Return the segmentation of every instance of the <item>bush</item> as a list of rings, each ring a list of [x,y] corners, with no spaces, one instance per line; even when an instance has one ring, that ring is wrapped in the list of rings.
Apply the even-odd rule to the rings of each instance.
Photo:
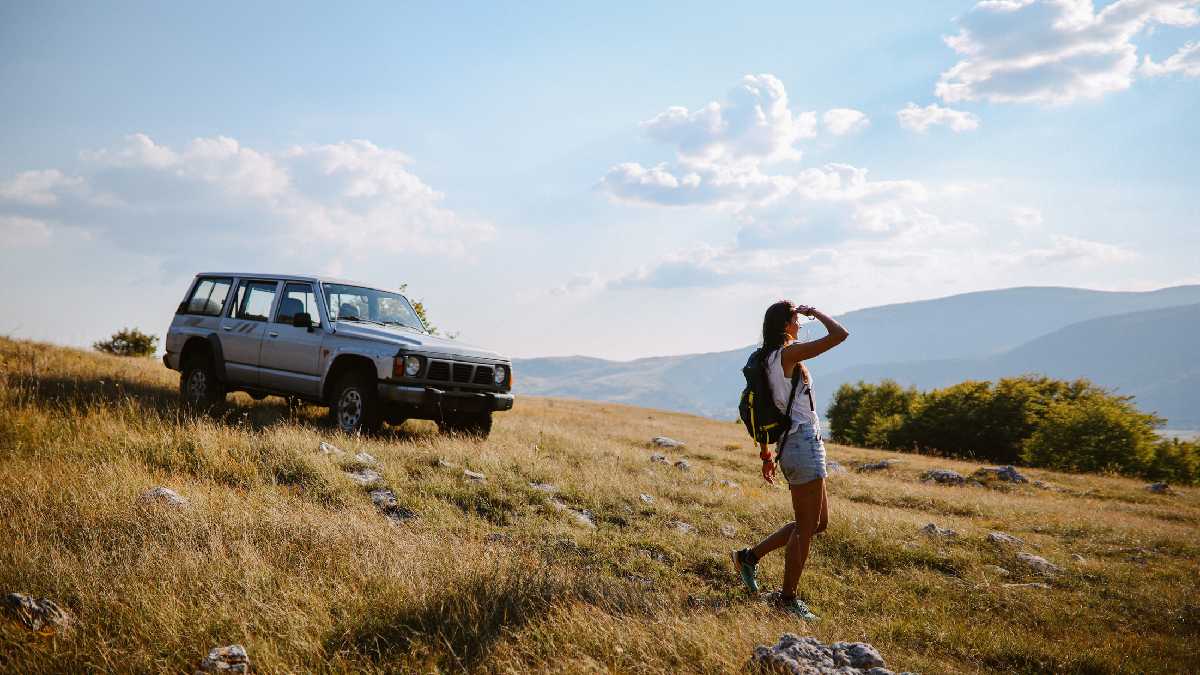
[[[1200,441],[1187,442],[1176,439],[1164,439],[1154,445],[1152,457],[1143,474],[1148,479],[1172,483],[1189,484],[1200,484]]]
[[[1074,402],[1063,401],[1051,404],[1036,430],[1024,444],[1022,457],[1029,465],[1076,471],[1113,471],[1125,473],[1142,473],[1154,457],[1155,434],[1153,429],[1160,418],[1137,411],[1126,397],[1088,397]]]
[[[153,356],[157,350],[158,336],[144,333],[137,329],[125,328],[111,336],[108,340],[95,342],[93,346],[97,351],[120,356],[133,356],[144,357]]]
[[[920,395],[915,388],[905,389],[892,380],[885,380],[877,385],[860,382],[855,385],[843,384],[836,392],[826,415],[830,424],[832,438],[838,442],[868,447],[897,447],[906,445],[906,438],[902,437],[903,426],[902,421],[908,417]]]

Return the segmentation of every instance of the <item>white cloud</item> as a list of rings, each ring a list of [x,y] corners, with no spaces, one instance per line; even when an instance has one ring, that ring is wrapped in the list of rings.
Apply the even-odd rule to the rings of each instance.
[[[1151,77],[1155,77],[1177,73],[1189,77],[1200,77],[1200,42],[1193,42],[1185,45],[1174,54],[1161,63],[1156,63],[1148,55],[1144,58],[1141,68],[1142,74]]]
[[[1025,251],[1011,255],[1006,258],[1012,264],[1040,266],[1071,263],[1088,265],[1124,263],[1136,259],[1137,255],[1134,251],[1117,245],[1094,241],[1063,235],[1052,235],[1050,245]]]
[[[230,258],[252,262],[283,257],[290,265],[325,266],[329,261],[375,253],[428,252],[460,254],[472,245],[495,237],[492,225],[463,217],[440,205],[443,197],[413,173],[409,156],[359,140],[326,145],[298,146],[281,153],[258,151],[228,137],[198,138],[178,149],[160,145],[143,134],[134,134],[115,147],[82,153],[77,175],[70,176],[60,170],[26,172],[0,184],[0,215],[47,219],[108,238],[124,248],[169,259]]]
[[[55,169],[22,172],[5,181],[0,181],[0,202],[13,202],[20,204],[38,206],[50,206],[58,203],[58,192],[76,189],[83,183],[80,179],[67,176]]]
[[[20,216],[0,215],[0,244],[7,248],[22,248],[43,246],[49,242],[51,235],[51,230],[44,222],[34,219]]]
[[[945,102],[984,100],[995,102],[1030,102],[1063,104],[1082,99],[1095,98],[1130,87],[1138,65],[1137,48],[1132,39],[1145,29],[1156,25],[1191,26],[1200,24],[1196,0],[1115,0],[1097,12],[1091,0],[982,0],[960,20],[961,31],[945,41],[962,59],[941,75],[935,93]]]
[[[839,136],[861,132],[871,124],[868,118],[862,111],[846,108],[835,108],[825,112],[822,118],[823,126],[834,135]]]
[[[974,130],[979,127],[979,118],[971,113],[931,104],[923,108],[910,101],[905,108],[897,111],[897,117],[902,127],[918,133],[926,133],[931,126],[946,126],[956,133]]]
[[[1038,209],[1030,207],[1016,207],[1012,209],[1012,220],[1013,224],[1020,228],[1032,228],[1043,224],[1043,213]]]
[[[730,91],[725,102],[711,102],[693,112],[684,107],[674,106],[641,125],[649,137],[675,146],[681,161],[690,164],[724,163],[742,161],[760,162],[800,158],[800,151],[794,147],[799,140],[816,136],[816,112],[794,112],[790,109],[787,92],[779,79],[769,74],[745,75],[740,84]]]

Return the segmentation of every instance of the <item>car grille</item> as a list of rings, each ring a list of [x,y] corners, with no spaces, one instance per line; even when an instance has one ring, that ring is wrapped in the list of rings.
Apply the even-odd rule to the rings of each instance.
[[[431,360],[428,370],[427,380],[479,385],[494,386],[494,367],[489,365],[477,365],[469,363],[437,360]]]

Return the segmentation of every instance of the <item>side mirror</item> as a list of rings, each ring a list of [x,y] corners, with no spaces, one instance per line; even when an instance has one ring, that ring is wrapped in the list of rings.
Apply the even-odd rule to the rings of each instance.
[[[296,327],[312,329],[313,323],[310,314],[306,313],[297,313],[292,316],[292,325]]]

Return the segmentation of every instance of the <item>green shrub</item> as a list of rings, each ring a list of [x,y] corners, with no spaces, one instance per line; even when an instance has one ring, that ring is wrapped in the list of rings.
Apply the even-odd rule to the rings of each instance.
[[[1143,474],[1147,478],[1171,483],[1190,484],[1200,483],[1200,441],[1187,442],[1176,439],[1163,439],[1154,445],[1152,456]]]
[[[145,357],[154,355],[157,348],[158,336],[144,333],[137,329],[125,328],[112,335],[110,339],[93,343],[93,348],[100,352],[122,356],[132,356]]]
[[[1116,471],[1126,473],[1141,473],[1153,458],[1156,438],[1154,427],[1161,422],[1160,418],[1137,411],[1127,397],[1109,396],[1094,396],[1074,401],[1062,401],[1051,404],[1034,432],[1024,444],[1022,458],[1030,465],[1077,471]]]

